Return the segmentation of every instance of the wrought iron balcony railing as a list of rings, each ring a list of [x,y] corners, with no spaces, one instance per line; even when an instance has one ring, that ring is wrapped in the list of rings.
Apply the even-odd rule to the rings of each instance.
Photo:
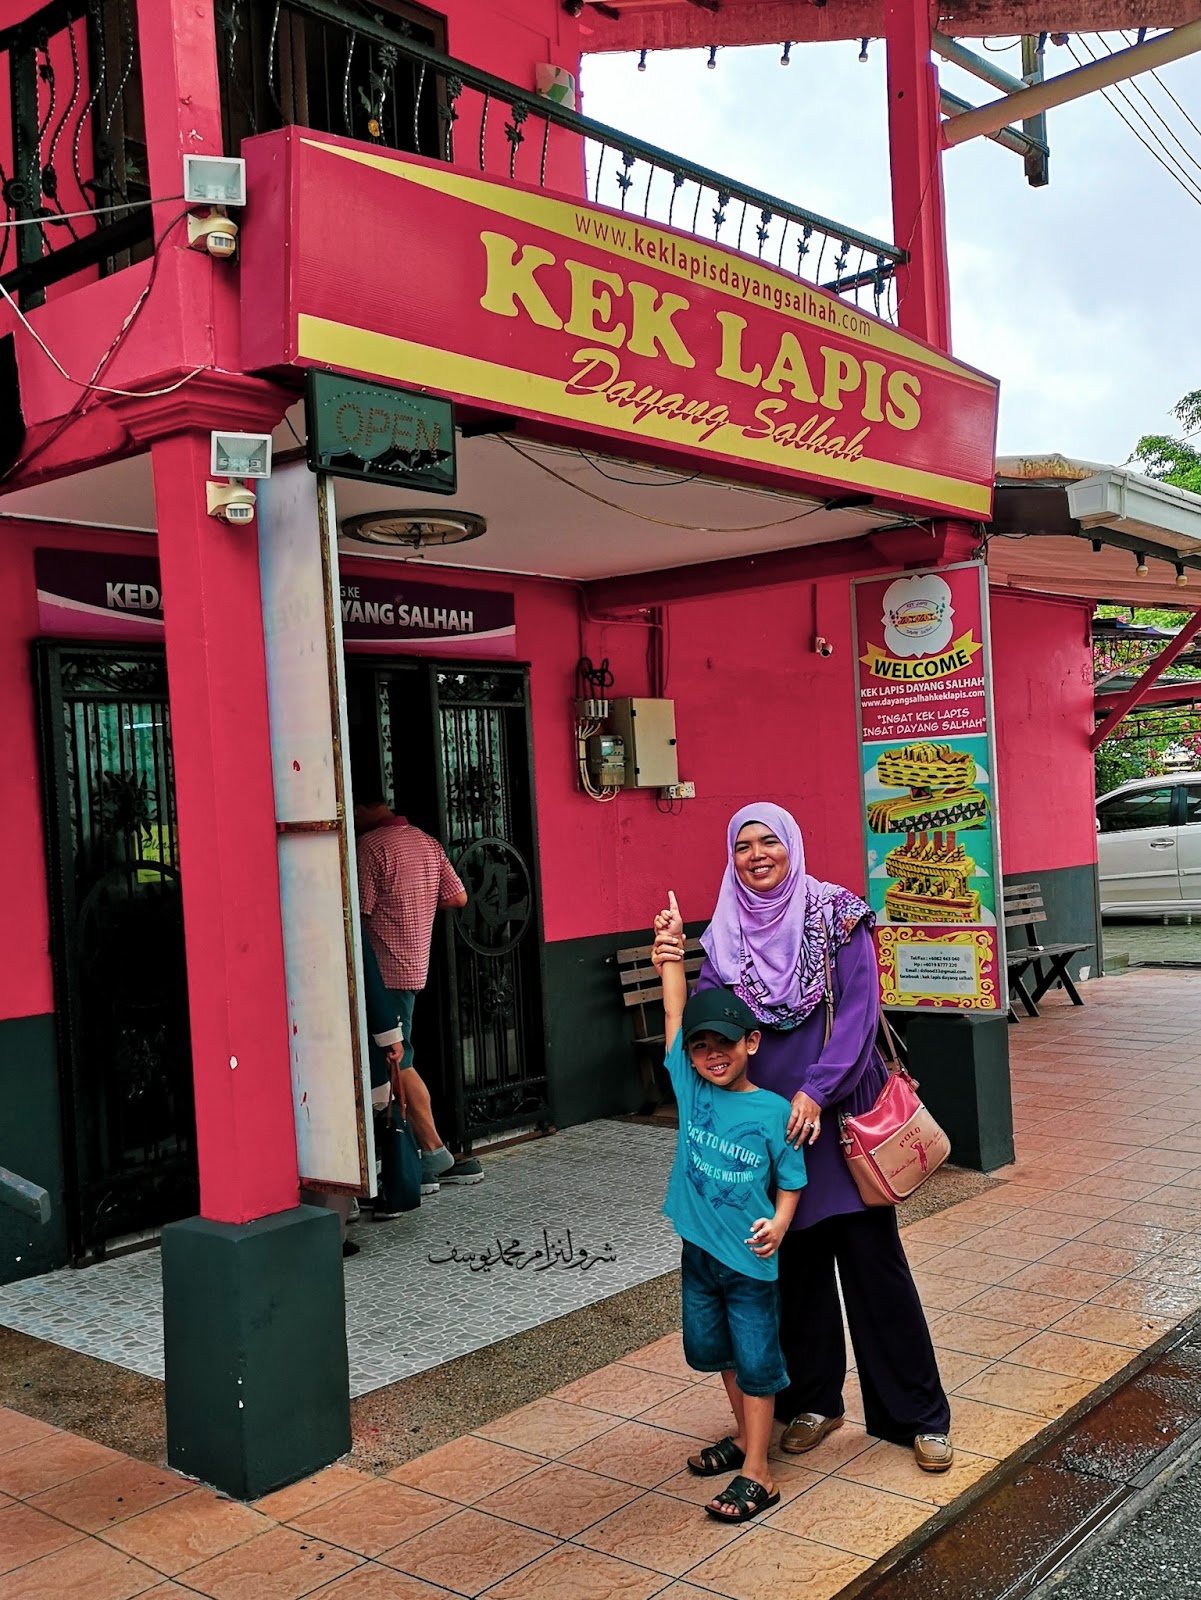
[[[0,167],[4,227],[0,229],[0,282],[25,307],[41,303],[46,286],[88,268],[106,274],[150,252],[151,222],[135,8],[132,0],[56,0],[26,20],[0,32],[0,83],[7,78],[11,103],[11,173]]]
[[[227,148],[232,154],[244,136],[294,123],[544,187],[587,189],[588,198],[747,252],[798,278],[815,282],[885,317],[893,314],[892,274],[907,254],[894,246],[663,150],[442,53],[436,20],[428,13],[409,10],[398,0],[222,0],[219,45]]]
[[[889,316],[893,274],[905,251],[635,138],[444,54],[437,18],[393,0],[218,0],[218,54],[227,150],[235,152],[246,135],[293,123],[571,193],[731,246]],[[11,104],[11,172],[0,165],[0,280],[25,308],[41,303],[47,286],[86,269],[104,275],[148,254],[153,245],[135,0],[54,0],[31,17],[0,32],[0,84],[7,75]]]

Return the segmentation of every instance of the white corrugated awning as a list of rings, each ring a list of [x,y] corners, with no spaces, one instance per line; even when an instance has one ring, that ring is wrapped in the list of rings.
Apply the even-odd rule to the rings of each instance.
[[[998,458],[993,525],[989,528],[988,559],[993,584],[1105,602],[1186,609],[1201,608],[1201,495],[1120,468],[1046,454]],[[1188,582],[1178,584],[1178,564]],[[1140,554],[1147,574],[1137,573]]]

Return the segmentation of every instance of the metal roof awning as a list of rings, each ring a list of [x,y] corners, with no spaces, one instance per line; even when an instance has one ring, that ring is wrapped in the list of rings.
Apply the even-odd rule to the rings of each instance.
[[[1119,468],[1052,455],[998,458],[993,522],[988,533],[988,564],[993,584],[1043,593],[1145,607],[1201,609],[1201,495]]]
[[[583,0],[581,20],[586,52],[777,43],[786,39],[801,42],[879,37],[885,29],[885,0],[734,0]],[[1196,19],[1195,0],[1036,0],[934,0],[930,9],[936,26],[957,38],[1045,31],[1073,32],[1142,27],[1172,28]]]

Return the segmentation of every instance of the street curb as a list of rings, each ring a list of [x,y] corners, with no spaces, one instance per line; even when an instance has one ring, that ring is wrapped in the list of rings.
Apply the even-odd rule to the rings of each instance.
[[[1028,1600],[1053,1594],[1084,1555],[1118,1533],[1174,1477],[1201,1455],[1201,1316],[1194,1312],[1078,1403],[840,1591],[839,1600],[980,1600]],[[1103,1443],[1111,1426],[1140,1457],[1125,1467],[1106,1449],[1098,1456],[1097,1421]]]
[[[1025,1600],[1045,1600],[1059,1590],[1081,1565],[1114,1539],[1142,1512],[1154,1504],[1170,1484],[1201,1460],[1201,1422],[1198,1422],[1168,1448],[1160,1459],[1128,1491],[1098,1524],[1065,1553],[1052,1572],[1025,1596]]]

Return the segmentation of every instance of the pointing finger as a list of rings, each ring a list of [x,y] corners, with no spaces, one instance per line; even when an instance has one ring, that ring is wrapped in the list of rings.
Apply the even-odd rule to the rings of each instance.
[[[670,911],[674,914],[679,915],[679,906],[675,894],[673,890],[669,890],[668,899]]]

